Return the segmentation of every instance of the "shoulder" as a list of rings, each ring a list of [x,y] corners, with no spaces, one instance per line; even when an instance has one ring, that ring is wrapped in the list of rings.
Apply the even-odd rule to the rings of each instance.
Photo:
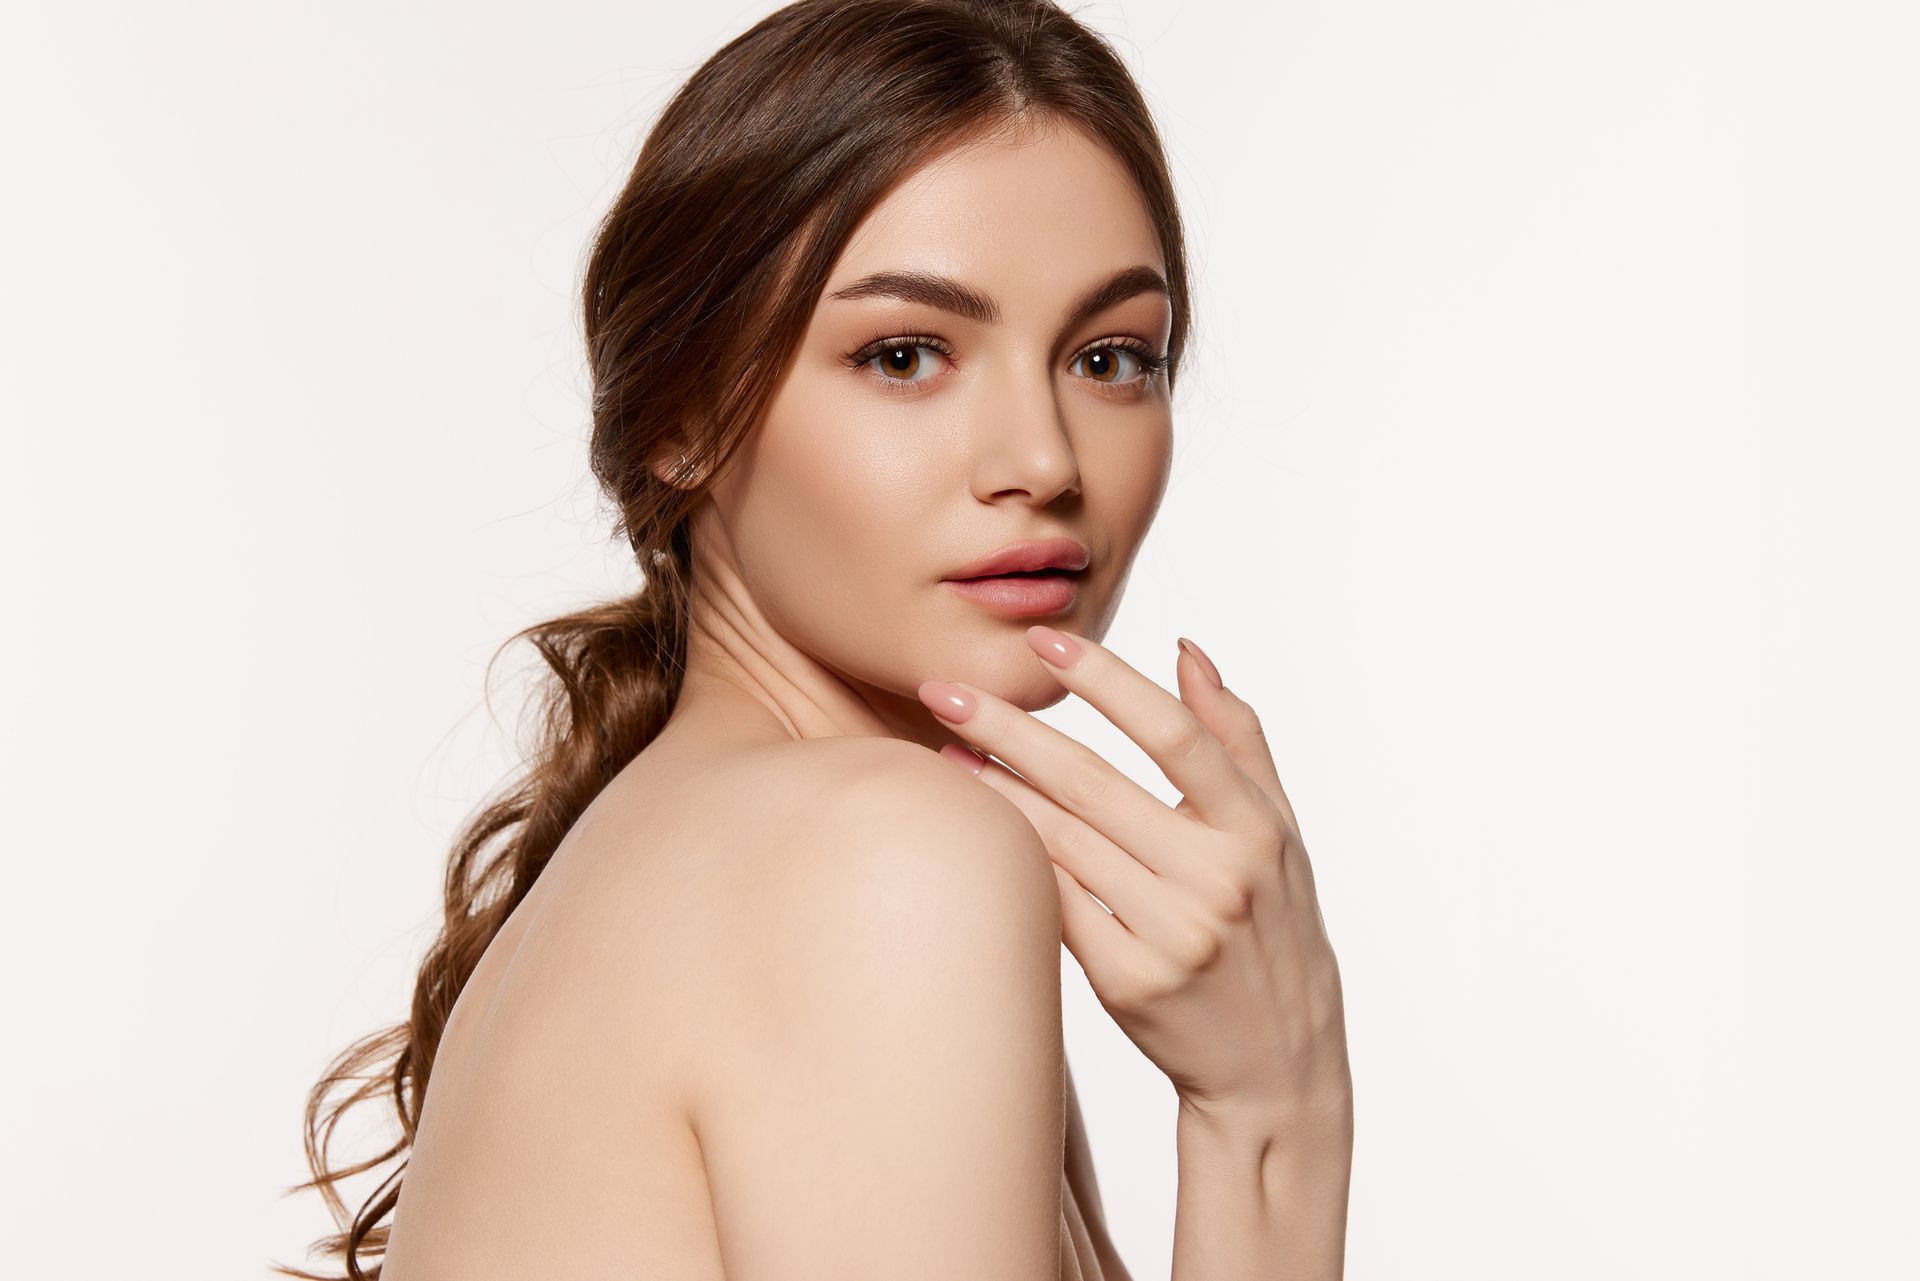
[[[804,800],[795,834],[809,837],[819,871],[827,875],[860,870],[868,860],[884,859],[895,875],[912,875],[915,869],[938,873],[943,862],[958,861],[972,867],[985,858],[1003,872],[1009,863],[1030,873],[1012,878],[1015,885],[1039,883],[1052,897],[1054,885],[1040,838],[1015,805],[1003,795],[925,747],[901,739],[845,736],[786,745],[776,759]],[[907,853],[906,861],[887,858],[888,853]]]
[[[741,1076],[767,1058],[813,1051],[829,1057],[860,1039],[926,1034],[928,1020],[944,1020],[947,1033],[1009,1017],[1037,1028],[1059,1020],[1061,926],[1058,888],[1045,845],[1013,801],[924,746],[890,737],[838,737],[760,747],[655,786],[672,803],[609,821],[568,902],[595,923],[590,929],[549,910],[547,922],[606,944],[586,949],[597,965],[615,962],[618,1006],[643,1015],[645,1045],[664,1061],[685,1108],[750,1087]]]
[[[1004,796],[921,745],[891,738],[849,736],[785,744],[742,766],[760,782],[745,791],[779,792],[781,821],[769,825],[737,853],[765,894],[751,894],[736,943],[751,956],[776,950],[804,968],[855,959],[896,969],[916,959],[888,953],[906,946],[902,931],[912,927],[948,949],[999,951],[1019,944],[1021,957],[1049,956],[1056,971],[1060,931],[1057,888],[1045,846],[1019,809]]]
[[[895,1275],[905,1259],[936,1260],[938,1276],[1055,1276],[1063,1133],[1059,898],[1044,846],[1012,802],[929,750],[898,740],[792,745],[786,783],[813,785],[812,799],[777,840],[754,852],[766,876],[726,926],[728,979],[701,1015],[689,1117],[700,1140],[732,1276]]]
[[[981,946],[1003,941],[993,930],[1025,930],[1032,945],[1059,940],[1058,889],[1044,844],[1013,801],[927,748],[905,740],[878,736],[834,736],[765,746],[655,772],[619,796],[608,796],[571,865],[569,901],[593,918],[658,945],[620,949],[655,962],[664,950],[681,958],[673,973],[645,979],[661,996],[687,991],[696,1006],[707,1004],[732,971],[751,982],[770,950],[805,959],[824,938],[867,929],[911,911],[956,913],[959,927],[982,931]]]

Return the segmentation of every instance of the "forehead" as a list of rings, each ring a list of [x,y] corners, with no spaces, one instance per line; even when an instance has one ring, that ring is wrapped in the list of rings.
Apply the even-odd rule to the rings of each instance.
[[[880,202],[856,230],[828,278],[827,294],[873,272],[900,270],[946,274],[965,281],[1001,300],[1007,313],[1019,312],[1021,298],[1035,305],[1080,292],[1090,279],[1138,262],[1166,270],[1159,242],[1145,207],[1120,160],[1075,127],[1053,124],[1018,134],[998,134],[951,148],[915,170]]]

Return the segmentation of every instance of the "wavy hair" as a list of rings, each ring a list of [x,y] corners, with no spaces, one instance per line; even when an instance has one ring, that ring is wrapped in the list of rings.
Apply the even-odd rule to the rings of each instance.
[[[354,1041],[331,1062],[307,1098],[304,1147],[312,1178],[285,1191],[319,1190],[339,1229],[309,1250],[343,1262],[347,1281],[377,1279],[440,1039],[455,1003],[486,949],[592,799],[660,732],[675,705],[684,672],[692,562],[687,520],[715,476],[763,413],[805,331],[818,295],[852,231],[889,190],[938,150],[1051,119],[1076,125],[1110,149],[1130,174],[1159,237],[1171,296],[1170,382],[1189,330],[1187,266],[1171,176],[1147,103],[1113,47],[1050,0],[803,0],[775,11],[715,52],[674,94],[647,135],[626,184],[593,233],[582,289],[585,347],[591,379],[591,467],[639,561],[643,590],[523,628],[493,654],[526,639],[544,661],[524,766],[468,820],[454,841],[443,884],[444,926],[422,960],[406,1020]],[[356,1105],[385,1096],[401,1131],[390,1146],[362,1160],[332,1164],[328,1153],[338,1124]],[[354,1213],[339,1195],[343,1180],[395,1163]],[[337,1278],[275,1264],[276,1273],[318,1281]]]

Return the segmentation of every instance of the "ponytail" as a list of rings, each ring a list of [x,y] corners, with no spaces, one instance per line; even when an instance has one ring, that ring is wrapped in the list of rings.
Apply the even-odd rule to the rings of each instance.
[[[1162,250],[1171,305],[1168,384],[1172,387],[1190,323],[1186,254],[1171,172],[1145,100],[1114,47],[1051,0],[797,0],[765,16],[703,63],[662,108],[622,189],[596,228],[580,290],[593,429],[588,458],[648,581],[640,595],[596,606],[523,630],[549,668],[524,773],[460,832],[445,879],[445,926],[422,964],[408,1020],[357,1041],[336,1059],[308,1097],[306,1146],[313,1179],[288,1191],[317,1187],[343,1230],[317,1247],[345,1261],[348,1281],[378,1281],[379,1265],[363,1270],[359,1254],[384,1255],[406,1155],[413,1142],[434,1057],[453,1005],[486,948],[595,795],[665,727],[684,679],[691,584],[690,518],[774,400],[836,263],[867,214],[938,148],[1033,118],[1063,118],[1102,142],[1133,179]],[[384,1093],[401,1121],[401,1139],[367,1162],[328,1169],[327,1145],[344,1111]],[[400,1162],[354,1216],[346,1213],[337,1182],[399,1158]],[[281,1274],[321,1281],[332,1279],[275,1265]]]
[[[642,592],[533,625],[513,635],[495,652],[494,660],[517,640],[529,640],[546,663],[532,722],[534,743],[521,772],[465,826],[455,841],[444,883],[444,925],[418,970],[408,1021],[366,1035],[339,1053],[307,1096],[305,1148],[312,1178],[285,1191],[318,1189],[342,1231],[316,1242],[316,1251],[344,1261],[346,1281],[378,1281],[381,1264],[363,1268],[362,1253],[384,1257],[390,1228],[382,1223],[397,1206],[406,1153],[414,1142],[435,1054],[456,1000],[495,935],[528,892],[573,824],[596,796],[663,728],[677,699],[685,665],[688,568],[684,538],[673,538],[674,551],[651,557],[654,570]],[[341,1118],[356,1105],[382,1093],[390,1098],[402,1137],[369,1160],[329,1169],[326,1152]],[[351,1217],[336,1187],[343,1180],[397,1159],[401,1160]],[[315,1281],[340,1280],[275,1264],[278,1274]],[[350,1092],[329,1105],[329,1095],[356,1081]]]

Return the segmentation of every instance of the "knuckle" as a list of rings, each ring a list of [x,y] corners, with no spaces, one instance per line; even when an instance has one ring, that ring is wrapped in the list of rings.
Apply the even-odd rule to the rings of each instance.
[[[1198,717],[1189,713],[1161,724],[1153,730],[1149,741],[1155,749],[1154,754],[1173,762],[1182,761],[1192,756],[1204,743],[1210,733]]]
[[[1106,793],[1108,785],[1103,764],[1088,759],[1077,759],[1065,772],[1059,784],[1060,799],[1071,809],[1090,810],[1098,808]]]
[[[1236,856],[1240,866],[1254,873],[1279,865],[1284,856],[1290,830],[1284,815],[1270,797],[1256,787],[1252,796],[1248,822],[1235,830],[1243,844],[1251,846],[1250,851]]]
[[[1050,841],[1060,860],[1074,867],[1085,867],[1087,857],[1091,852],[1091,831],[1085,823],[1069,818],[1055,824],[1049,831]]]
[[[1113,1010],[1123,1012],[1143,1009],[1177,986],[1177,977],[1163,966],[1142,963],[1128,968],[1103,997],[1103,1003]]]
[[[1189,974],[1204,969],[1218,956],[1221,949],[1221,939],[1218,931],[1208,925],[1196,923],[1187,927],[1179,934],[1169,950],[1182,974]]]
[[[1228,863],[1217,871],[1209,895],[1210,905],[1219,919],[1230,925],[1241,924],[1250,918],[1255,892],[1256,876],[1253,868],[1235,860]]]

